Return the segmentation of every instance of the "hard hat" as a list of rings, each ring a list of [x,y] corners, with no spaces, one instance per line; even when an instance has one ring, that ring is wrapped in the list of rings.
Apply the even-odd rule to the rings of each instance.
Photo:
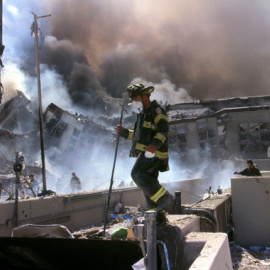
[[[142,84],[133,84],[135,85],[131,85],[127,87],[127,91],[130,98],[132,99],[139,95],[141,95],[145,93],[145,94],[149,94],[149,95],[154,91],[154,87],[152,86],[148,86],[146,87]]]

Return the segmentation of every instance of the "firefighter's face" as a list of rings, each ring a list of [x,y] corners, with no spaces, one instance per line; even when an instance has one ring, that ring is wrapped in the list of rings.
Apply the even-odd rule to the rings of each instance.
[[[137,101],[142,102],[142,97],[141,96],[137,96],[133,98],[133,101]]]

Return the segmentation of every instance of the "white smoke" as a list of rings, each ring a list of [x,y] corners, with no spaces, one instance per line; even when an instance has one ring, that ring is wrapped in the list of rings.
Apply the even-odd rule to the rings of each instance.
[[[16,95],[18,90],[22,91],[22,90],[27,88],[26,85],[26,73],[25,75],[21,69],[20,69],[18,65],[12,62],[7,62],[3,71],[2,82],[2,83],[4,87],[4,98],[3,102],[7,101],[8,100]]]
[[[155,89],[153,93],[152,92],[151,97],[152,101],[154,99],[160,102],[164,103],[171,104],[171,105],[180,103],[191,102],[193,101],[193,99],[184,88],[179,88],[177,89],[176,85],[171,82],[167,79],[162,79],[161,83],[157,83],[149,82],[143,78],[135,78],[129,83],[132,84],[137,84],[141,83],[145,85],[146,86],[152,85]]]

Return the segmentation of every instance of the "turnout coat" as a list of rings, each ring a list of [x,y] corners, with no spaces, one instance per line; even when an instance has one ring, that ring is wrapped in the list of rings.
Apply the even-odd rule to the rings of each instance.
[[[168,159],[169,159],[168,152],[168,143],[167,136],[168,138],[169,127],[168,118],[165,110],[154,100],[147,109],[140,112],[137,116],[137,121],[136,121],[133,129],[121,128],[120,136],[133,141],[132,148],[130,152],[130,157],[137,157],[140,152],[145,152],[149,145],[155,145],[156,149],[155,157],[162,160],[159,170],[160,172],[169,170]]]

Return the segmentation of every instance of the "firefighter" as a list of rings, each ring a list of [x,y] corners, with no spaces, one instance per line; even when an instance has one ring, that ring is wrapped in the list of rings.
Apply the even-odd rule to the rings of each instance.
[[[120,136],[126,139],[133,141],[130,153],[130,157],[135,157],[137,158],[131,173],[132,178],[136,184],[143,192],[146,199],[148,210],[153,210],[159,212],[163,210],[168,206],[175,202],[175,198],[159,183],[158,178],[159,172],[169,171],[168,156],[168,143],[167,138],[169,129],[168,118],[164,109],[158,104],[156,100],[151,101],[150,96],[154,89],[153,85],[145,87],[143,84],[135,84],[127,87],[127,91],[131,100],[139,110],[135,124],[133,130],[125,128],[121,125],[117,125],[116,129]]]
[[[70,186],[71,188],[73,193],[75,193],[81,190],[81,183],[80,179],[76,176],[75,172],[72,172],[72,177],[70,181]]]

